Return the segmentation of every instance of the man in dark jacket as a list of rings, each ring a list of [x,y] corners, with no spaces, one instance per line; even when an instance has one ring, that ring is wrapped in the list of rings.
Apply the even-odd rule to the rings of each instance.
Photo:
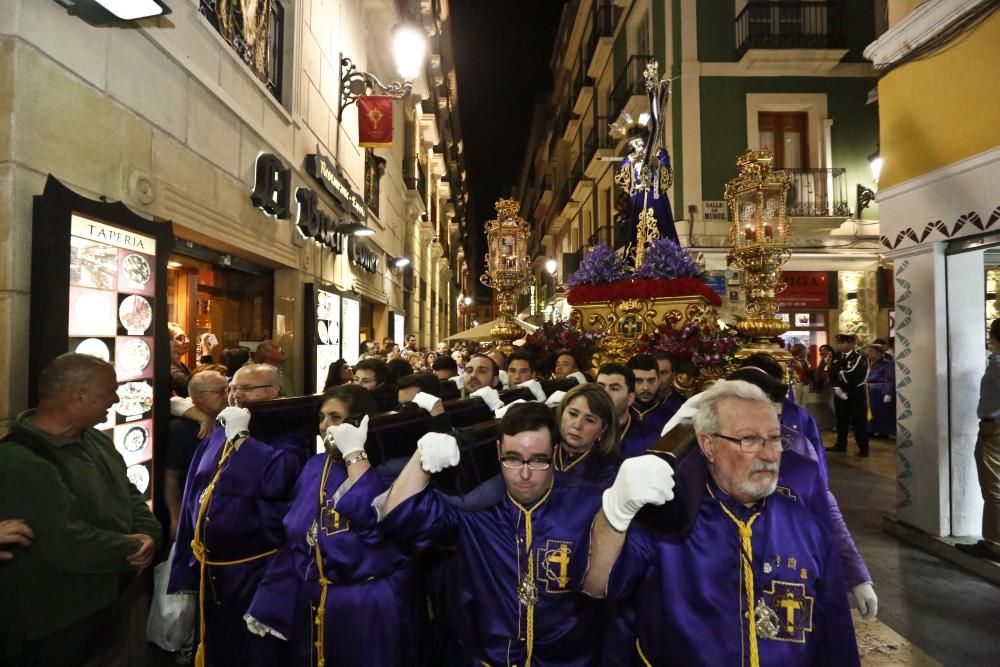
[[[16,666],[37,665],[79,666],[102,651],[118,631],[116,603],[129,576],[151,565],[163,531],[136,488],[127,480],[125,462],[108,437],[93,427],[106,421],[108,410],[118,401],[115,367],[95,357],[70,352],[55,359],[40,375],[38,409],[20,413],[7,441],[0,445],[0,518],[25,520],[34,534],[29,547],[13,547],[13,558],[0,566],[0,585],[5,601],[0,607],[0,664]]]
[[[832,452],[846,452],[849,428],[853,429],[860,457],[867,457],[869,453],[868,413],[866,381],[869,369],[868,359],[856,349],[856,336],[852,334],[837,334],[836,339],[837,353],[834,358],[829,371],[830,381],[834,387],[837,428],[837,440],[835,445],[826,450]]]

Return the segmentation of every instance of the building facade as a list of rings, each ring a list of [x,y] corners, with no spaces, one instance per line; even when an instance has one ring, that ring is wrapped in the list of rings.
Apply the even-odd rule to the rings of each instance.
[[[867,157],[878,150],[877,108],[868,102],[875,86],[875,74],[861,52],[882,28],[885,4],[858,1],[800,2],[718,2],[627,0],[580,0],[567,4],[551,62],[555,83],[551,97],[539,104],[519,187],[527,211],[533,211],[538,247],[539,295],[551,291],[541,267],[550,256],[558,262],[557,280],[572,274],[586,248],[597,243],[621,244],[623,196],[612,180],[627,147],[606,130],[626,112],[636,119],[649,108],[642,76],[648,62],[657,62],[660,76],[670,78],[673,93],[663,119],[665,144],[673,165],[673,181],[669,194],[681,243],[702,254],[724,302],[720,315],[730,320],[744,309],[738,274],[725,269],[731,214],[722,198],[726,182],[737,175],[736,157],[748,149],[770,148],[775,154],[775,166],[793,174],[788,204],[792,222],[792,260],[786,265],[790,286],[781,298],[792,329],[785,338],[814,345],[826,343],[837,331],[852,331],[867,339],[890,336],[891,306],[885,295],[888,272],[880,270],[878,206],[858,207],[858,186],[874,187]]]
[[[173,223],[166,292],[168,320],[182,324],[192,340],[182,358],[193,368],[201,352],[199,333],[212,332],[224,348],[274,338],[286,347],[285,370],[298,394],[316,391],[316,358],[306,351],[317,339],[305,324],[316,320],[312,298],[320,288],[337,294],[345,302],[339,356],[357,356],[357,341],[416,332],[420,344],[430,346],[455,330],[467,199],[447,0],[420,3],[401,0],[271,0],[257,16],[236,19],[213,0],[172,0],[166,16],[110,26],[85,22],[53,1],[13,0],[0,5],[0,90],[5,101],[0,112],[0,181],[5,195],[0,199],[0,361],[7,370],[0,379],[0,433],[28,403],[28,361],[33,339],[46,334],[28,329],[31,299],[32,204],[50,174],[75,192],[94,200],[120,201],[145,218]],[[392,145],[371,149],[360,148],[356,104],[342,109],[342,57],[385,82],[397,79],[391,63],[390,28],[404,18],[421,24],[428,34],[428,58],[409,96],[392,103]],[[375,233],[365,240],[342,231],[351,223],[367,226]],[[392,259],[410,258],[409,267],[396,269]],[[284,186],[268,190],[261,175]]]
[[[1000,92],[1000,76],[994,66],[1000,42],[1000,13],[995,2],[927,0],[890,2],[889,29],[864,51],[880,74],[878,89],[882,154],[885,160],[878,196],[882,215],[881,246],[895,267],[897,412],[898,425],[897,518],[933,536],[977,536],[981,528],[982,504],[973,456],[978,424],[979,383],[986,365],[987,326],[996,316],[997,268],[1000,263],[1000,113],[995,102]]]

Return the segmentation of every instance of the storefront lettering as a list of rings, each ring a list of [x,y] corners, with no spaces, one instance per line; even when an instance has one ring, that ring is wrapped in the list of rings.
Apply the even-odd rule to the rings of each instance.
[[[348,242],[348,254],[350,261],[369,273],[377,273],[379,261],[377,255],[362,240],[355,236],[350,236]]]
[[[306,155],[306,169],[326,190],[340,201],[348,211],[353,214],[360,220],[366,220],[367,210],[363,198],[352,190],[346,180],[339,176],[330,160],[319,153]]]
[[[280,219],[287,219],[289,214],[291,170],[286,168],[278,157],[270,153],[261,153],[257,158],[255,165],[255,180],[251,198],[253,205]]]
[[[141,251],[148,254],[156,254],[156,242],[153,238],[131,232],[74,214],[71,218],[71,233],[75,236],[130,250]]]
[[[342,253],[344,249],[344,235],[336,232],[337,221],[320,209],[318,205],[319,201],[316,193],[307,188],[297,188],[296,193],[296,200],[298,204],[297,227],[304,237],[313,239],[319,243],[328,247],[336,254]]]

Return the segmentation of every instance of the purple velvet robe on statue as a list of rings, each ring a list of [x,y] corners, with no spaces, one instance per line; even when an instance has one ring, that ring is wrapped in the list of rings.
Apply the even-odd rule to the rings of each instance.
[[[463,664],[524,665],[530,650],[532,667],[596,667],[601,664],[601,612],[604,604],[579,592],[581,580],[570,574],[575,559],[587,559],[590,526],[602,499],[600,488],[561,477],[533,507],[523,507],[507,495],[493,507],[479,512],[460,511],[449,505],[437,491],[428,488],[400,504],[381,520],[385,530],[401,543],[421,545],[450,535],[457,540],[456,557],[448,576],[447,613],[467,659]],[[537,601],[532,607],[519,601],[518,590],[530,570],[534,573]]]
[[[282,518],[287,510],[290,493],[311,445],[304,436],[287,436],[268,443],[249,436],[226,462],[215,486],[201,529],[207,560],[225,562],[247,558],[278,548],[284,541]],[[206,619],[206,653],[212,667],[272,665],[281,646],[274,637],[260,638],[248,632],[243,616],[273,555],[236,565],[207,566],[206,598],[204,604]],[[216,473],[226,440],[224,429],[219,427],[199,445],[194,454],[186,481],[176,540],[176,549],[167,592],[199,591],[200,569],[191,547],[202,495]]]
[[[749,654],[748,612],[752,620],[754,609],[762,599],[777,615],[777,635],[773,638],[757,637],[761,665],[825,665],[848,667],[860,664],[847,598],[835,549],[827,530],[808,510],[780,493],[773,494],[751,509],[735,502],[710,482],[713,495],[705,491],[692,529],[681,538],[654,537],[637,525],[630,529],[623,549],[611,572],[608,599],[633,601],[638,637],[637,649],[651,665],[746,665]],[[759,512],[751,528],[754,600],[748,600],[743,587],[742,551],[737,525],[721,510],[720,501],[744,523]]]
[[[867,380],[869,406],[871,417],[868,421],[868,429],[870,434],[889,435],[896,435],[896,405],[895,364],[891,358],[883,356],[871,364]],[[885,402],[885,396],[890,397],[890,402]]]
[[[319,520],[319,489],[327,454],[314,456],[304,468],[294,489],[291,505],[284,521],[286,544],[271,561],[247,613],[289,639],[288,654],[281,664],[290,667],[315,665],[315,640],[314,609],[319,605],[321,592],[315,552],[306,539],[313,521],[317,521],[317,537],[326,577],[331,581],[326,596],[324,634],[326,664],[342,667],[377,665],[416,665],[419,599],[417,581],[408,557],[383,536],[370,502],[390,485],[374,468],[363,474],[335,503],[335,494],[348,477],[343,462],[332,463],[326,480],[326,503]]]

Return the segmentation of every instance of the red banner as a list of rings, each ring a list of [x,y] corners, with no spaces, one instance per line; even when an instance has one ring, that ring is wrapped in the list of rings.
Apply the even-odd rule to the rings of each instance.
[[[393,117],[393,98],[388,96],[359,96],[357,100],[360,146],[367,148],[389,147],[392,145],[393,131],[392,123]]]
[[[778,294],[776,298],[781,309],[827,309],[836,306],[836,272],[832,272],[814,271],[785,271],[781,275],[787,286],[785,290]],[[831,287],[834,291],[831,299]]]

